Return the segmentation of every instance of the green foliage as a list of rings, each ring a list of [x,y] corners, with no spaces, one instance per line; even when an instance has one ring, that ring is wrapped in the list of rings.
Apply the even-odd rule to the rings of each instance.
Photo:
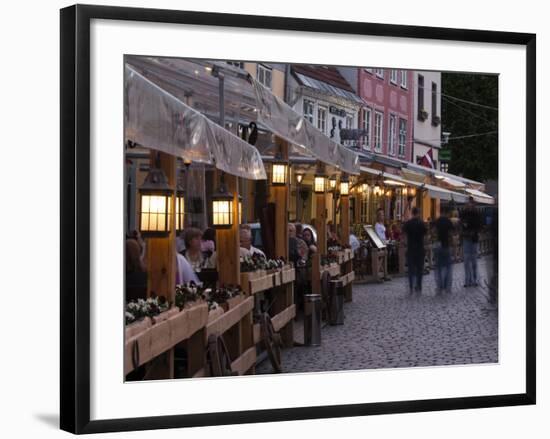
[[[498,75],[451,73],[442,73],[442,94],[441,98],[442,112],[442,131],[451,132],[451,139],[448,144],[451,150],[450,173],[479,181],[498,178],[498,111],[456,100],[445,96],[448,95],[490,107],[498,108]],[[453,140],[452,138],[494,131],[496,133],[486,135]]]

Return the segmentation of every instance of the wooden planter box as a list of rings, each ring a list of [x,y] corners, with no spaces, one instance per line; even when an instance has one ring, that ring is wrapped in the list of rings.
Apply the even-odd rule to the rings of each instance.
[[[151,338],[151,356],[155,357],[163,353],[168,350],[172,347],[171,342],[171,326],[168,320],[166,320],[152,326],[150,330]]]
[[[210,310],[208,313],[208,317],[207,324],[208,324],[213,321],[220,317],[220,316],[224,314],[224,312],[223,308],[219,307],[218,308],[214,310]]]
[[[185,308],[180,312],[172,317],[168,320],[171,327],[171,345],[173,346],[187,339],[207,324],[208,318],[208,305],[204,302],[198,302],[191,306]]]
[[[272,275],[267,273],[266,270],[256,270],[258,271],[251,272],[241,273],[241,287],[244,292],[248,294],[251,294],[271,288],[273,286],[273,282]]]
[[[217,335],[222,334],[238,322],[249,312],[254,308],[254,297],[248,297],[232,309],[214,319],[209,321],[206,327],[206,340],[210,334],[215,334]]]
[[[282,284],[286,284],[294,281],[295,279],[295,269],[288,266],[283,269],[281,273],[281,279]]]
[[[151,359],[151,335],[150,330],[152,322],[150,318],[147,317],[139,322],[132,323],[125,328],[125,348],[124,369],[124,373],[127,374],[133,370]],[[135,366],[133,363],[133,355],[136,348],[138,355],[138,362]]]

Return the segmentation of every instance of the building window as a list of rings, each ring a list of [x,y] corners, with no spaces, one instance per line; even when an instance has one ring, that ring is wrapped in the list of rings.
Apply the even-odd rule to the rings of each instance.
[[[400,157],[404,157],[405,155],[406,143],[407,121],[404,119],[399,119],[399,136],[398,140],[399,144],[398,149],[398,153]]]
[[[431,118],[432,124],[436,126],[439,125],[437,104],[437,84],[434,82],[432,82],[432,89],[431,110]]]
[[[226,61],[226,63],[232,66],[239,68],[244,69],[244,62],[230,61]]]
[[[396,122],[397,118],[394,114],[390,114],[389,122],[388,145],[388,154],[391,155],[395,155],[396,151],[396,143],[397,139],[396,130]]]
[[[449,172],[449,163],[447,162],[440,162],[440,170],[443,172]]]
[[[373,69],[371,68],[364,68],[365,71],[372,74],[373,73]]]
[[[402,88],[406,89],[407,87],[407,71],[405,70],[401,70],[401,84],[400,84]]]
[[[377,77],[382,78],[384,78],[384,69],[382,69],[376,68],[378,69],[374,69],[374,71]]]
[[[303,114],[306,119],[310,122],[313,123],[314,117],[314,102],[306,99],[304,99],[303,102]]]
[[[325,107],[319,106],[317,112],[317,127],[322,133],[326,133],[327,110],[327,108]]]
[[[374,137],[374,148],[376,152],[380,152],[382,149],[382,143],[383,117],[383,113],[379,112],[375,112],[375,116]]]
[[[263,85],[267,88],[271,89],[272,87],[272,69],[262,64],[258,64],[257,69],[257,80]]]
[[[362,127],[365,133],[364,136],[364,146],[363,144],[364,149],[371,150],[372,121],[372,110],[369,108],[362,108],[362,122],[363,126]]]
[[[422,75],[418,75],[418,88],[417,105],[418,119],[422,121],[425,120],[425,116],[424,101],[424,76]]]
[[[390,82],[394,84],[397,84],[398,82],[398,70],[392,69],[390,72]]]
[[[352,129],[353,127],[353,115],[347,114],[346,117],[346,129]]]

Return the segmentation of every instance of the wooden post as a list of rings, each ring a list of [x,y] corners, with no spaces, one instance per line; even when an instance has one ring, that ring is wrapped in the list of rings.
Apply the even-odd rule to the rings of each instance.
[[[149,297],[154,294],[158,296],[163,296],[169,301],[173,303],[175,299],[176,259],[176,253],[175,240],[176,236],[175,227],[175,195],[172,198],[171,210],[172,214],[171,221],[171,230],[168,237],[156,238],[148,238],[147,243],[148,296]],[[174,348],[164,354],[166,361],[158,362],[154,365],[154,369],[148,372],[149,379],[170,379],[174,377]],[[168,180],[169,185],[176,188],[176,157],[168,154],[160,153],[160,167],[164,172]],[[150,167],[156,166],[157,151],[150,151]]]
[[[313,255],[312,262],[312,292],[316,294],[321,294],[320,264],[321,260],[321,255],[325,255],[327,251],[327,242],[326,223],[327,219],[326,202],[326,193],[319,194],[315,193],[316,201],[316,221],[315,225],[317,233],[317,252]]]
[[[274,229],[275,253],[276,257],[282,257],[288,262],[289,254],[288,219],[290,188],[290,168],[287,166],[286,184],[282,186],[270,186],[270,195],[271,201],[275,203],[275,231]],[[274,288],[275,301],[273,305],[273,311],[274,315],[278,314],[293,304],[292,284],[286,284],[279,287]],[[291,347],[294,341],[293,334],[293,320],[291,320],[279,331],[281,336],[284,346]],[[288,162],[288,143],[281,139],[277,139],[282,160]]]
[[[216,229],[216,256],[218,268],[219,282],[220,285],[240,285],[240,245],[239,232],[238,209],[238,184],[237,177],[229,174],[224,174],[224,180],[228,193],[233,194],[233,223],[231,227],[226,229]]]
[[[350,218],[349,205],[349,196],[340,196],[340,211],[341,233],[341,240],[343,245],[349,244],[350,228],[350,223],[349,216]]]
[[[340,196],[340,211],[341,233],[341,242],[344,246],[349,244],[350,229],[349,212],[349,196]],[[348,302],[352,301],[352,284],[350,283],[344,287],[345,301]],[[344,263],[343,267],[343,274],[346,274],[352,271],[353,267],[353,263],[351,260]]]

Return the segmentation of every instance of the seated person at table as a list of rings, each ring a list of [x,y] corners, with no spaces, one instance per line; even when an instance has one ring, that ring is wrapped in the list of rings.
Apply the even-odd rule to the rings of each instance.
[[[185,249],[183,254],[195,272],[198,272],[206,268],[216,268],[216,253],[214,252],[209,255],[201,250],[202,234],[200,229],[191,227],[186,229],[184,232]]]
[[[401,232],[399,227],[397,223],[393,223],[391,227],[391,230],[390,235],[391,239],[396,241],[400,241],[401,236]]]
[[[185,257],[179,253],[176,253],[176,285],[193,282],[196,284],[200,284],[201,283],[191,265]]]
[[[256,247],[252,246],[252,233],[250,227],[246,225],[242,225],[240,229],[240,257],[243,258],[247,256],[251,256],[256,253],[262,255],[265,259],[265,253]]]
[[[201,250],[205,253],[211,255],[216,249],[216,233],[215,229],[211,228],[207,228],[203,233],[201,243]]]
[[[311,229],[307,227],[304,227],[302,233],[302,239],[304,240],[308,247],[309,253],[315,253],[317,250],[317,246]]]
[[[336,231],[336,225],[332,224],[328,226],[327,247],[335,247],[340,246],[340,242]]]
[[[130,238],[126,240],[126,301],[136,300],[140,298],[145,299],[147,295],[147,268],[143,258],[142,248],[138,239]]]

